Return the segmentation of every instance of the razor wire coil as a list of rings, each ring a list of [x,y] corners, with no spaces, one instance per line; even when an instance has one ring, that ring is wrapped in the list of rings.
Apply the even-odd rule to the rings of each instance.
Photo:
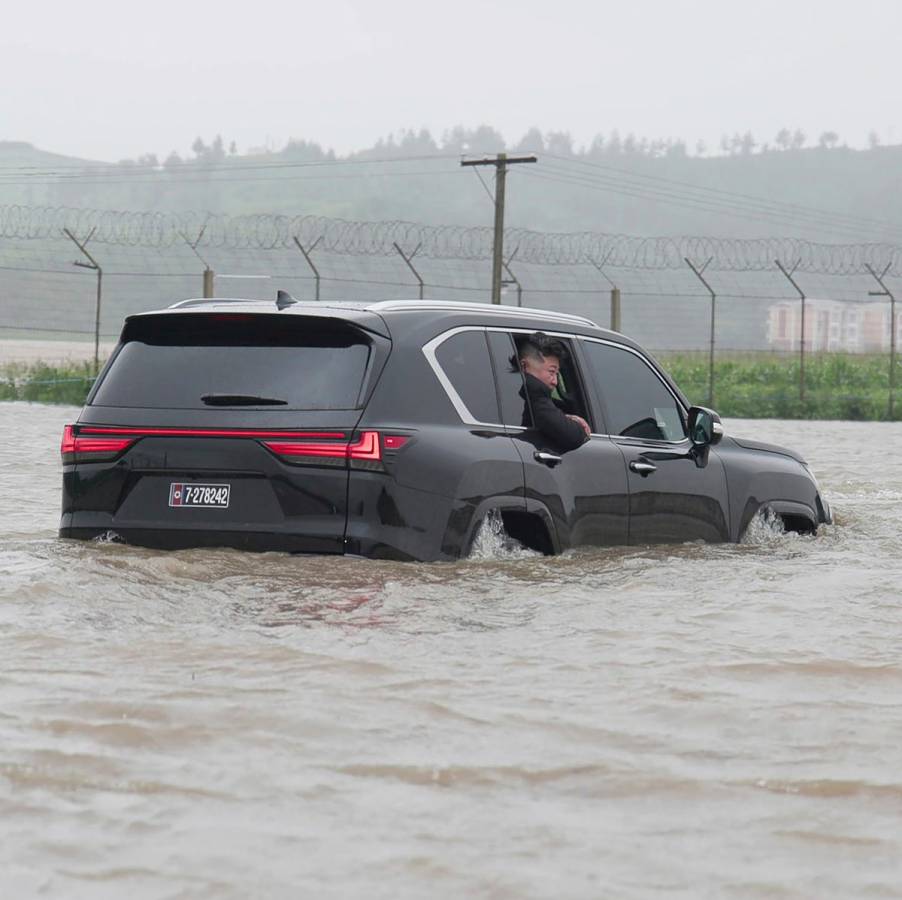
[[[317,249],[342,256],[396,256],[397,247],[431,259],[478,261],[492,259],[493,230],[486,226],[431,225],[398,220],[371,222],[312,216],[291,216],[271,214],[239,215],[89,209],[66,207],[9,205],[0,207],[0,238],[29,241],[62,239],[64,228],[83,239],[90,234],[92,243],[162,250],[196,241],[197,247],[221,250],[295,250],[295,238],[307,247],[319,240]],[[505,246],[515,249],[518,263],[553,266],[602,265],[606,267],[651,270],[675,270],[685,267],[687,258],[701,264],[709,260],[713,271],[751,272],[773,270],[776,259],[805,273],[846,276],[866,273],[869,266],[895,276],[902,275],[902,247],[886,243],[822,243],[791,237],[744,239],[697,236],[648,237],[593,232],[549,233],[511,227],[505,231]]]

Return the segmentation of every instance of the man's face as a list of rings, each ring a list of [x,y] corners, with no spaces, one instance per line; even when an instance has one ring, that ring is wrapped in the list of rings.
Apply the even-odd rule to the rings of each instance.
[[[553,390],[557,384],[560,367],[560,363],[558,358],[552,355],[545,355],[540,360],[529,357],[524,357],[522,361],[523,371],[534,376],[544,384]]]

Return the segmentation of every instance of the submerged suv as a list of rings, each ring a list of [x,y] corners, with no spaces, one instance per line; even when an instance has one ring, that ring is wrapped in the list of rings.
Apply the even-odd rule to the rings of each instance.
[[[716,413],[689,404],[675,384],[637,344],[582,317],[531,309],[445,302],[301,303],[281,294],[278,301],[188,300],[164,310],[130,316],[76,423],[66,426],[62,440],[63,492],[60,536],[83,539],[106,535],[129,543],[166,548],[213,546],[417,560],[453,559],[467,554],[480,523],[499,516],[509,536],[550,555],[576,546],[738,540],[759,511],[779,515],[788,529],[813,533],[831,514],[806,463],[790,450],[724,435]],[[582,446],[565,453],[534,427],[517,355],[523,342],[536,331],[560,341],[566,350],[560,372],[569,407],[589,422],[592,435]]]

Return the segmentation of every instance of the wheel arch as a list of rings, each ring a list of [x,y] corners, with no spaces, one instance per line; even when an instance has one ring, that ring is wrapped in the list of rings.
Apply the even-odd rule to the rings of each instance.
[[[796,501],[776,499],[760,503],[751,515],[744,517],[743,534],[747,528],[749,524],[755,516],[769,509],[780,516],[784,524],[785,530],[805,534],[816,534],[819,520],[817,511],[810,508],[807,504]]]
[[[483,500],[474,509],[466,537],[462,545],[462,556],[469,555],[479,528],[489,513],[496,510],[500,513],[507,533],[527,547],[547,555],[557,555],[562,551],[551,514],[544,504],[534,500],[524,501],[523,496],[493,496]]]

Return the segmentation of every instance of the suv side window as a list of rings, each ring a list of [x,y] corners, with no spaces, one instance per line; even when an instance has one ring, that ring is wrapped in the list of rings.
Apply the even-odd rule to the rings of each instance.
[[[572,342],[569,338],[555,336],[555,340],[559,341],[565,351],[564,355],[560,362],[560,369],[558,375],[558,384],[552,395],[558,408],[566,414],[577,414],[588,421],[590,417],[585,399],[580,377],[574,356]],[[514,342],[519,356],[524,343],[529,339],[529,333],[519,333],[514,335]]]
[[[610,345],[586,340],[583,345],[597,390],[604,403],[608,428],[613,435],[675,442],[682,440],[686,435],[682,410],[674,396],[650,366],[638,355],[625,349]]]
[[[527,403],[522,373],[517,362],[517,351],[511,335],[505,332],[489,331],[487,335],[498,391],[502,420],[506,426],[525,427],[533,427],[532,415]]]
[[[482,330],[469,330],[453,335],[438,346],[435,351],[435,358],[464,405],[476,421],[486,423],[497,423],[499,419],[497,400],[493,387],[492,369],[487,351],[485,335]]]

